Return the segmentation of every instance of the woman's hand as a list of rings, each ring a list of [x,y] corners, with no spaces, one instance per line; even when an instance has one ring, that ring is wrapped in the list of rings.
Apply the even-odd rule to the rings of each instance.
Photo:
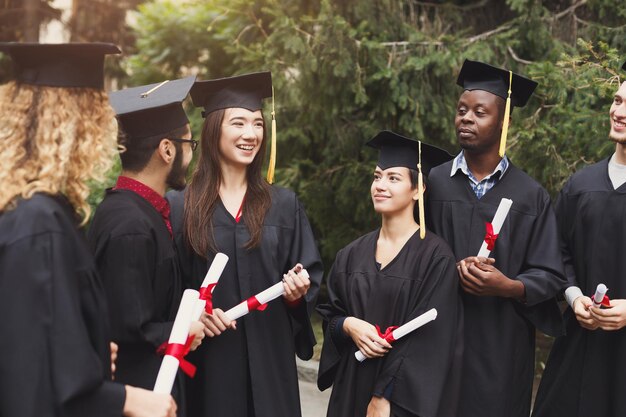
[[[384,356],[392,346],[384,339],[379,336],[375,326],[363,320],[358,319],[355,317],[348,317],[344,320],[343,329],[346,334],[350,336],[360,351],[368,358],[375,358]]]
[[[123,410],[123,415],[127,417],[176,417],[177,406],[171,395],[167,394],[160,394],[144,389],[126,385],[126,398]]]
[[[190,348],[191,352],[195,350],[199,347],[202,342],[202,340],[205,336],[204,331],[204,324],[199,321],[192,321],[190,327],[189,336],[193,338]]]
[[[294,303],[305,295],[310,287],[310,279],[300,274],[304,266],[298,263],[283,276],[283,285],[285,292],[283,296],[287,302]]]

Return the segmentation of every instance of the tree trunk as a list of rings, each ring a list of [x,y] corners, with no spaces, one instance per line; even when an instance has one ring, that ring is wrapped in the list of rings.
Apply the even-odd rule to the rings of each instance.
[[[40,0],[24,0],[24,41],[29,42],[39,42],[39,37],[40,25],[41,21],[39,12]]]

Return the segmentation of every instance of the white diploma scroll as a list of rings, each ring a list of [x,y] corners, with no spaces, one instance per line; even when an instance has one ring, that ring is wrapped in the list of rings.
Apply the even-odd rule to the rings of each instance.
[[[426,312],[404,324],[396,329],[392,331],[393,340],[397,340],[416,330],[421,327],[430,322],[436,319],[437,315],[437,311],[434,307]],[[354,353],[355,358],[360,362],[362,362],[367,359],[365,355],[359,350]]]
[[[201,285],[201,288],[206,288],[213,284],[217,284],[226,265],[229,259],[228,256],[222,253],[217,253],[214,258],[210,267]],[[198,321],[201,316],[203,311],[205,310],[206,302],[205,300],[199,299],[193,313],[193,320]],[[211,293],[213,292],[214,288],[212,288]]]
[[[194,309],[197,304],[199,293],[195,290],[188,289],[184,291],[168,342],[170,344],[180,344],[185,345],[188,337]],[[153,392],[170,394],[172,389],[179,365],[179,361],[176,357],[165,354],[154,387]]]
[[[498,235],[507,216],[512,205],[513,201],[509,199],[502,198],[493,219],[491,223],[493,228],[493,234]],[[491,252],[488,248],[488,243],[484,240],[482,245],[477,256],[482,257],[488,258]]]
[[[604,298],[608,290],[608,289],[605,284],[600,283],[597,287],[594,295],[592,299],[593,305],[593,306],[597,308],[601,306]]]
[[[259,293],[253,297],[251,297],[225,312],[226,316],[231,320],[235,320],[248,314],[250,311],[248,302],[255,298],[259,305],[264,305],[284,294],[283,282],[282,281]],[[309,273],[304,269],[303,269],[298,273],[309,279]]]

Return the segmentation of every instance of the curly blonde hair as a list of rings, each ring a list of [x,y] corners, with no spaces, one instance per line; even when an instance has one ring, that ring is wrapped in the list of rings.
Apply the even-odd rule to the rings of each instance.
[[[63,193],[82,218],[84,223],[88,220],[91,210],[87,200],[89,193],[88,180],[103,181],[105,172],[110,169],[117,151],[117,125],[114,112],[104,91],[90,88],[66,88],[35,86],[11,82],[0,87],[0,213],[12,209],[19,197],[28,199],[38,192],[53,194]]]

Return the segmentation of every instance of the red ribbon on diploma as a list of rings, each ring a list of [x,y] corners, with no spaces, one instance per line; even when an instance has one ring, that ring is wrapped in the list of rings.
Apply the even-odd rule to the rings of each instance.
[[[215,287],[218,283],[213,283],[205,287],[201,287],[199,291],[199,299],[205,301],[205,310],[207,314],[212,314],[213,312],[212,296],[212,292]]]
[[[249,312],[256,310],[262,311],[266,309],[267,305],[268,304],[260,304],[259,300],[258,300],[254,295],[246,300]]]
[[[485,223],[486,227],[486,233],[484,239],[484,240],[487,244],[487,248],[489,251],[493,250],[496,241],[498,237],[498,234],[494,234],[493,227],[491,223],[487,222]]]
[[[196,366],[186,360],[185,356],[189,353],[194,337],[189,335],[185,344],[176,344],[178,343],[169,344],[165,342],[159,346],[157,350],[157,354],[162,355],[167,355],[175,357],[179,362],[179,366],[183,372],[187,375],[192,378],[195,376],[196,370]]]
[[[604,297],[600,305],[604,307],[611,307],[610,302],[610,300],[608,296],[606,295],[604,295]],[[592,295],[589,297],[593,300],[591,301],[595,301],[594,298],[595,293],[594,295]]]
[[[399,327],[397,326],[391,326],[386,329],[384,333],[383,333],[378,325],[375,326],[379,336],[380,337],[384,339],[389,343],[393,343],[396,339],[393,336],[393,331]]]

